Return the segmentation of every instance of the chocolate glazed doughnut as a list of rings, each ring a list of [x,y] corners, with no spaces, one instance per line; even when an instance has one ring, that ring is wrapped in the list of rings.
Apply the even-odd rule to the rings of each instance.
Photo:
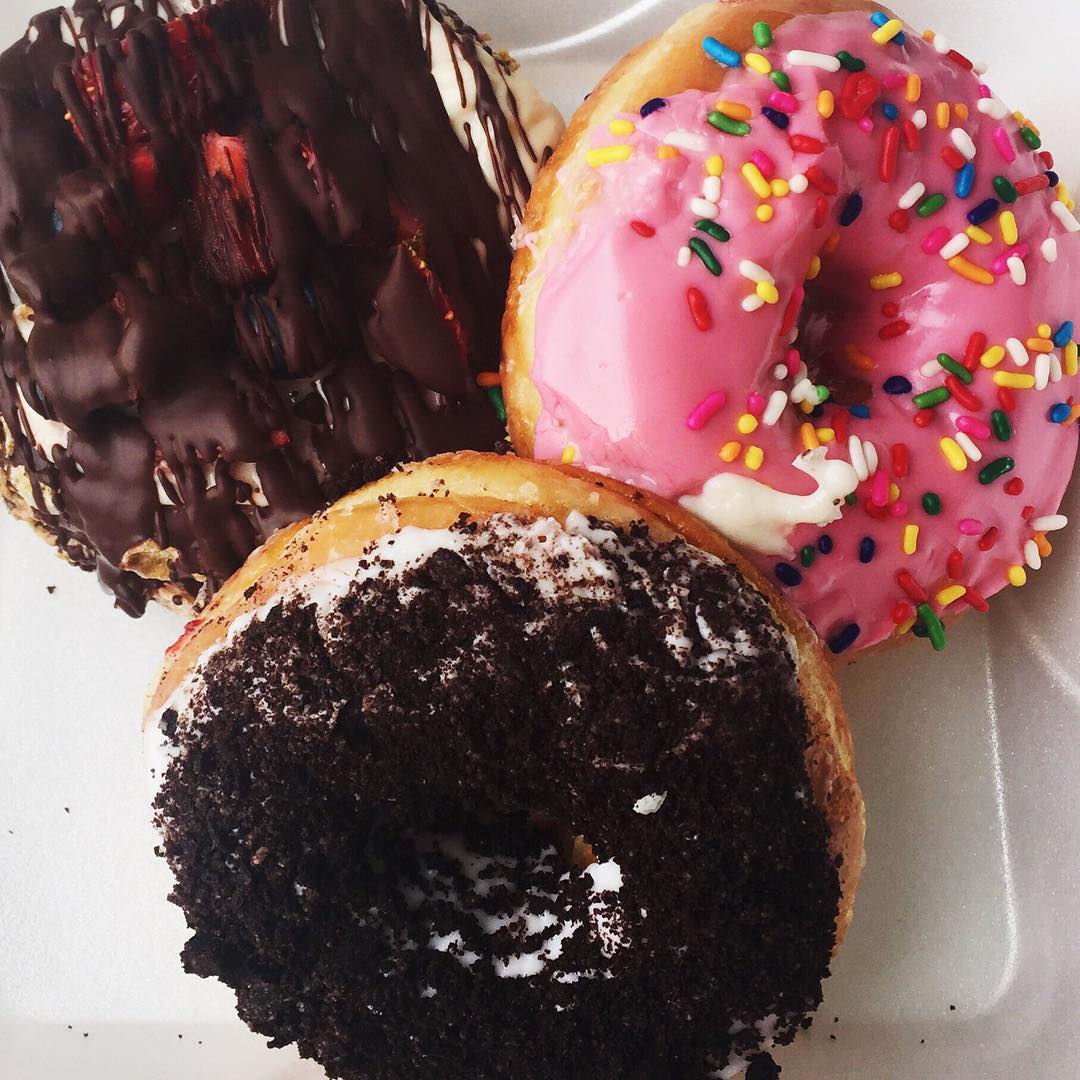
[[[500,402],[476,385],[477,374],[498,368],[500,320],[510,261],[509,234],[562,123],[555,112],[449,10],[432,0],[223,0],[184,14],[172,3],[79,0],[71,15],[57,8],[34,18],[26,36],[0,58],[0,255],[10,286],[0,298],[0,495],[78,565],[97,571],[125,610],[139,614],[151,596],[179,604],[204,600],[272,533],[403,460],[461,447],[492,448],[504,437]]]
[[[863,813],[845,717],[819,643],[810,630],[716,534],[676,507],[599,477],[505,457],[461,453],[412,467],[350,496],[256,552],[171,651],[146,713],[158,780],[157,823],[192,935],[182,956],[189,972],[220,978],[237,992],[240,1015],[254,1029],[323,1063],[331,1077],[370,1080],[409,1077],[632,1080],[776,1075],[768,1048],[791,1040],[818,1004],[829,961],[849,922],[862,858]]]

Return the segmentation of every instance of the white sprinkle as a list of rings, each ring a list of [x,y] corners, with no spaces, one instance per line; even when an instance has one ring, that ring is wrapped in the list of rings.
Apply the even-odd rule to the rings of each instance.
[[[804,193],[808,190],[809,184],[808,178],[803,174],[795,174],[789,181],[789,186],[791,193],[800,194]]]
[[[1028,567],[1035,571],[1041,570],[1042,560],[1037,543],[1033,538],[1026,542],[1024,547],[1025,561]]]
[[[912,121],[914,125],[918,130],[922,130],[926,128],[928,121],[928,117],[925,110],[920,109],[915,112],[912,117]]]
[[[688,246],[684,246],[679,249],[677,256],[677,265],[682,268],[689,267],[692,257],[692,251]]]
[[[722,194],[722,181],[721,177],[715,176],[708,176],[705,180],[703,187],[703,198],[713,203],[718,203]]]
[[[741,305],[743,310],[747,312],[755,312],[759,310],[764,306],[765,302],[762,298],[755,293],[748,296],[743,300]]]
[[[817,395],[816,387],[809,379],[804,376],[798,379],[791,392],[790,398],[792,402],[797,404],[806,401],[816,401]]]
[[[926,192],[926,187],[924,183],[920,182],[916,182],[900,198],[898,204],[901,209],[907,210],[912,208],[922,199]]]
[[[1017,367],[1023,368],[1027,366],[1030,361],[1030,357],[1024,344],[1018,338],[1009,338],[1006,342],[1006,350]]]
[[[644,796],[638,799],[633,805],[634,812],[643,815],[648,815],[656,813],[662,806],[666,800],[667,796],[667,791],[660,793],[655,793]]]
[[[756,263],[749,260],[742,260],[739,265],[739,271],[745,277],[753,281],[760,283],[776,284],[772,274]]]
[[[1064,375],[1060,358],[1056,352],[1050,354],[1050,379],[1052,383],[1057,383],[1061,381]]]
[[[1030,524],[1032,529],[1036,532],[1040,532],[1044,533],[1058,531],[1065,528],[1068,524],[1070,520],[1064,515],[1058,514],[1056,515],[1048,515],[1033,519]]]
[[[788,402],[788,395],[782,390],[777,390],[772,393],[762,416],[762,422],[768,427],[774,426],[782,416]]]
[[[935,34],[933,42],[935,50],[940,54],[945,55],[951,50],[951,46],[943,35],[939,34]]]
[[[852,465],[860,482],[867,480],[869,476],[869,472],[865,455],[861,441],[857,435],[850,435],[848,442],[849,457]]]
[[[1034,373],[1035,381],[1035,390],[1040,391],[1045,390],[1049,383],[1050,375],[1050,354],[1042,353],[1036,357]]]
[[[715,203],[703,198],[696,197],[690,200],[689,207],[690,211],[699,218],[703,218],[711,220],[717,218],[719,211]]]
[[[667,134],[663,141],[664,145],[691,151],[704,152],[708,149],[708,141],[700,133],[678,130]]]
[[[927,362],[921,367],[919,373],[924,377],[931,377],[941,373],[941,366],[936,359]]]
[[[1019,286],[1025,285],[1027,281],[1027,271],[1026,266],[1019,255],[1012,255],[1007,261],[1007,266],[1012,279],[1015,284]]]
[[[786,365],[778,365],[773,370],[773,376],[779,381],[786,379],[788,372]]]
[[[787,63],[791,66],[815,67],[830,72],[836,72],[841,69],[841,61],[835,56],[820,53],[801,50],[793,50],[787,54]]]
[[[978,75],[982,76],[986,74],[989,68],[988,62],[981,60],[975,60],[973,63],[973,71]]]
[[[947,260],[951,259],[960,254],[970,246],[971,240],[965,233],[955,235],[940,251],[940,254],[943,259]]]
[[[877,471],[879,462],[878,455],[875,444],[865,440],[862,445],[867,465],[867,469],[868,475],[872,475]]]
[[[954,128],[951,132],[951,138],[954,145],[968,161],[974,160],[977,154],[977,149],[970,135],[963,128]]]
[[[1056,201],[1051,204],[1051,210],[1064,226],[1067,232],[1072,233],[1080,232],[1080,223],[1064,202]]]
[[[1051,237],[1046,239],[1041,246],[1041,252],[1046,262],[1052,264],[1056,262],[1058,257],[1058,247],[1057,240]]]
[[[977,106],[978,110],[994,119],[1004,119],[1008,114],[1008,109],[1006,105],[997,98],[989,98],[979,99]]]
[[[971,462],[977,462],[981,460],[983,456],[982,452],[976,445],[968,434],[958,431],[955,435],[955,440]]]

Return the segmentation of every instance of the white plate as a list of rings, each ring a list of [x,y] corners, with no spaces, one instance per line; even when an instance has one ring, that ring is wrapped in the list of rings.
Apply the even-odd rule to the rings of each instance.
[[[1080,538],[1065,534],[1054,557],[1027,588],[996,601],[990,619],[970,615],[954,633],[947,653],[937,657],[921,644],[861,663],[843,676],[869,812],[868,865],[854,924],[813,1030],[782,1057],[786,1076],[856,1080],[949,1078],[1070,1080],[1080,1072],[1080,1030],[1074,996],[1080,980],[1080,738],[1080,676],[1073,674],[1080,617]],[[136,623],[112,610],[93,579],[64,566],[25,530],[0,513],[0,1066],[1,1080],[306,1080],[324,1075],[289,1051],[269,1051],[233,1015],[231,994],[220,985],[183,975],[176,957],[186,934],[182,916],[164,900],[169,879],[154,855],[137,724],[143,690],[161,652],[180,629],[174,617],[158,609]],[[967,51],[990,59],[996,92],[1037,118],[1066,178],[1080,179],[1080,120],[1072,63],[1080,40],[1080,6],[1073,0],[1037,0],[1025,9],[1003,2],[910,0],[903,12],[916,27],[931,23]],[[569,110],[617,57],[685,9],[684,0],[558,0],[542,4],[496,0],[459,0],[464,14],[515,50],[544,89]],[[41,0],[7,0],[0,39],[12,40]]]

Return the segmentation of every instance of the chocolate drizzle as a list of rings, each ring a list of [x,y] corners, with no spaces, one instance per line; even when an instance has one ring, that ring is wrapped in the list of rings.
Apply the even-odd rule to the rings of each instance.
[[[0,457],[6,498],[50,532],[77,565],[96,568],[126,610],[138,614],[161,583],[129,572],[132,549],[150,540],[159,565],[150,571],[192,597],[209,595],[268,534],[407,459],[459,448],[492,448],[504,432],[475,375],[498,368],[500,319],[511,259],[506,224],[519,215],[530,177],[520,155],[535,158],[507,86],[496,88],[477,34],[433,0],[224,0],[178,18],[170,4],[78,0],[78,38],[59,9],[36,16],[26,37],[0,57],[0,257],[19,300],[33,310],[34,329],[25,346],[15,319],[15,299],[0,294],[0,416],[9,438]],[[453,59],[473,73],[478,117],[494,163],[499,195],[492,191],[477,159],[456,137],[429,67],[430,34],[444,33]],[[67,447],[37,446],[19,393],[35,413],[72,430]]]

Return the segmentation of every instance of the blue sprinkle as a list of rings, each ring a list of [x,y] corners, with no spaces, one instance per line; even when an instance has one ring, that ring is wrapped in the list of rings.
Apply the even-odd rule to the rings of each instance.
[[[864,201],[860,193],[856,192],[850,195],[846,201],[842,210],[839,220],[840,225],[844,227],[850,226],[857,220],[862,211]]]
[[[997,210],[999,203],[998,199],[989,198],[977,206],[967,214],[967,219],[969,223],[975,226],[979,226],[991,218]]]
[[[1063,348],[1073,340],[1074,328],[1074,324],[1072,320],[1065,321],[1053,337],[1053,344],[1058,348]]]
[[[842,653],[851,647],[860,635],[861,629],[857,623],[850,623],[828,640],[828,645],[833,655]]]
[[[778,563],[775,567],[775,573],[778,580],[785,586],[793,589],[802,583],[802,576],[799,571],[789,564],[785,563]]]
[[[1051,407],[1048,414],[1048,418],[1051,423],[1058,424],[1064,423],[1069,417],[1071,413],[1071,409],[1069,405],[1065,403],[1058,403]]]
[[[822,554],[827,555],[831,553],[834,546],[832,538],[827,534],[823,534],[818,541],[818,549]]]
[[[763,115],[778,128],[785,131],[789,127],[790,121],[789,116],[780,111],[770,107],[764,107],[762,110]]]
[[[823,405],[819,404],[814,407],[809,415],[810,419],[820,419],[824,414],[824,409]]]
[[[59,210],[53,209],[51,217],[51,222],[55,233],[62,233],[64,228],[64,222]]]
[[[666,107],[668,103],[665,98],[653,98],[642,105],[639,111],[641,117],[644,118]]]
[[[885,103],[882,107],[883,114],[889,121],[894,122],[899,118],[899,109],[894,103]]]
[[[848,411],[853,416],[860,419],[869,419],[871,415],[869,406],[865,404],[858,404],[850,407]]]
[[[1046,175],[1052,188],[1056,188],[1060,181],[1059,174],[1053,170],[1048,170]]]
[[[968,162],[957,174],[956,178],[955,191],[956,195],[961,198],[968,198],[972,193],[975,180],[975,166],[973,162]]]
[[[737,68],[741,66],[742,60],[741,54],[727,45],[719,41],[714,37],[708,36],[703,39],[702,44],[704,51],[713,59],[719,63],[731,68]]]
[[[876,552],[876,544],[872,537],[865,537],[860,541],[859,552],[859,558],[861,563],[866,564],[870,563],[873,559]]]
[[[889,21],[889,17],[881,11],[877,11],[870,16],[871,22],[877,27],[882,27]],[[901,46],[906,43],[906,36],[903,31],[894,38],[892,43]]]
[[[904,395],[909,394],[912,390],[912,384],[907,378],[899,375],[890,376],[884,383],[883,388],[886,394],[893,395]]]

